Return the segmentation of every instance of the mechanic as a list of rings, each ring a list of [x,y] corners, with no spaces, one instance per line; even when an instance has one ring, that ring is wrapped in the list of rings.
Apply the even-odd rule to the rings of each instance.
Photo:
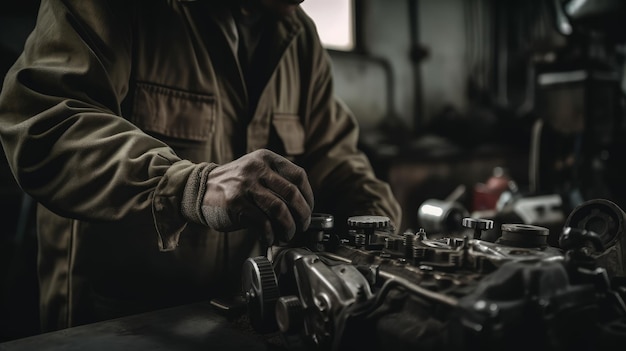
[[[41,316],[42,332],[236,293],[240,287],[240,269],[245,258],[260,254],[267,245],[286,243],[309,226],[312,212],[332,213],[340,227],[350,215],[386,215],[396,224],[400,223],[400,208],[388,184],[377,178],[365,155],[357,149],[358,126],[351,112],[334,97],[329,57],[322,47],[312,20],[299,7],[300,0],[167,0],[151,1],[42,0],[35,28],[25,44],[24,52],[6,76],[0,99],[0,137],[12,170],[21,188],[38,202],[37,219]]]

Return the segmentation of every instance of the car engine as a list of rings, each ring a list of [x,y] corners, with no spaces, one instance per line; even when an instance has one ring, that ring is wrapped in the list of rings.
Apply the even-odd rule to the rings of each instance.
[[[298,242],[268,249],[268,255],[248,259],[243,266],[242,288],[250,321],[256,331],[266,334],[278,333],[288,349],[321,350],[591,350],[623,349],[626,344],[626,266],[626,236],[624,232],[625,213],[615,203],[600,198],[582,203],[570,213],[559,235],[557,247],[548,245],[549,230],[541,226],[511,223],[501,224],[501,236],[494,241],[481,240],[482,232],[493,228],[492,220],[467,217],[462,218],[459,231],[444,233],[427,233],[423,229],[396,234],[385,216],[357,216],[348,218],[348,233],[334,233],[333,215],[315,213],[311,225]]]

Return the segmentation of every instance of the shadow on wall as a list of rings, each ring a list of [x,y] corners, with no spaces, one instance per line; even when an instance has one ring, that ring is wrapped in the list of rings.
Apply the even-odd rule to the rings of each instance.
[[[7,158],[0,145],[0,208],[2,208],[2,228],[0,232],[0,342],[38,334],[39,330],[39,295],[36,270],[37,248],[35,229],[35,211],[31,201],[19,188],[9,168]],[[6,73],[22,51],[26,38],[34,26],[39,1],[24,0],[19,2],[5,2],[0,5],[0,76],[3,82]]]

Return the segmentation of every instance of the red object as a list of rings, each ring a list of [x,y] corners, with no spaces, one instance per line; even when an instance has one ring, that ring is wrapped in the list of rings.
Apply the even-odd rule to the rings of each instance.
[[[508,189],[510,178],[504,174],[502,169],[497,167],[494,171],[493,176],[488,179],[486,183],[478,183],[474,186],[473,197],[472,211],[477,211],[492,210],[496,209],[496,205],[502,193]]]

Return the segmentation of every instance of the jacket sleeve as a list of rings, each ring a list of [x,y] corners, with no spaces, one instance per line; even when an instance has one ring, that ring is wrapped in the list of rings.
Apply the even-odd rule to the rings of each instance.
[[[312,78],[310,82],[306,123],[306,153],[303,164],[309,175],[310,181],[316,195],[316,211],[334,213],[336,226],[340,230],[344,227],[347,217],[355,215],[384,215],[390,218],[397,231],[401,221],[401,209],[388,184],[377,178],[366,156],[357,147],[359,132],[357,121],[347,106],[340,101],[334,94],[330,59],[327,53],[322,47],[314,28],[310,23],[309,34],[313,49],[311,73]]]
[[[168,146],[144,133],[121,116],[121,104],[128,92],[132,50],[132,1],[71,0],[41,1],[36,27],[27,40],[23,53],[6,76],[0,99],[0,137],[13,173],[21,188],[47,208],[64,217],[92,221],[125,221],[140,216],[152,216],[160,250],[173,249],[186,222],[180,214],[180,201],[188,175],[204,166],[181,160]]]

